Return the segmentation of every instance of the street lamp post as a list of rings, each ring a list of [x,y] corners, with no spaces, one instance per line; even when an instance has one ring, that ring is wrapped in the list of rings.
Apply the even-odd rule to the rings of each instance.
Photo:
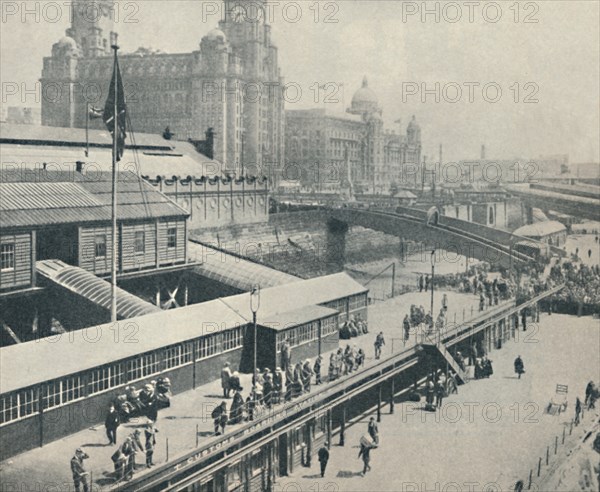
[[[253,316],[254,339],[253,358],[253,378],[255,377],[257,370],[257,313],[260,306],[260,285],[255,284],[252,289],[250,297],[250,305]],[[253,395],[254,401],[256,398],[256,381],[254,381],[253,388]]]

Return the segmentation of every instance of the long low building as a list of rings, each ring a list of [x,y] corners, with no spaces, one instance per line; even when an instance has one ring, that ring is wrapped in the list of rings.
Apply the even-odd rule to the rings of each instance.
[[[140,387],[161,375],[171,378],[173,393],[179,393],[218,378],[224,361],[229,362],[233,369],[248,369],[251,365],[253,340],[247,328],[251,323],[250,293],[234,296],[85,329],[58,336],[11,346],[0,349],[0,460],[42,445],[102,421],[105,408],[130,385]],[[334,341],[340,323],[353,313],[367,318],[367,289],[342,273],[261,290],[258,321],[262,329],[277,333],[272,336],[264,335],[273,352],[261,354],[261,360],[274,369],[281,346],[280,332],[289,339],[294,356],[307,357],[317,355],[321,349],[321,343]],[[59,417],[68,411],[70,419]]]

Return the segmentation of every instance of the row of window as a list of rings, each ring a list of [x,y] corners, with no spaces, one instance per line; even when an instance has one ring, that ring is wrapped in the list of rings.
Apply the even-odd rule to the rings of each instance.
[[[99,234],[95,236],[95,258],[105,258],[107,255],[107,234]],[[144,254],[146,251],[146,235],[144,231],[136,231],[135,233],[133,245],[134,254]],[[167,248],[177,248],[177,228],[167,228]],[[14,246],[13,248],[13,264],[14,262]]]
[[[161,350],[145,353],[131,359],[110,364],[86,372],[47,382],[41,386],[41,396],[44,409],[55,408],[97,393],[156,375],[163,371],[175,368],[193,362],[193,343],[196,350],[196,360],[201,360],[223,352],[241,347],[243,342],[242,326],[223,333],[218,333],[188,342],[171,346]],[[0,425],[32,415],[39,412],[39,399],[36,387],[0,396]]]
[[[332,316],[332,317],[319,321],[315,321],[278,333],[276,337],[276,351],[280,352],[283,344],[287,339],[291,347],[306,343],[315,340],[319,340],[319,323],[321,323],[321,338],[336,332],[338,328],[338,316]]]

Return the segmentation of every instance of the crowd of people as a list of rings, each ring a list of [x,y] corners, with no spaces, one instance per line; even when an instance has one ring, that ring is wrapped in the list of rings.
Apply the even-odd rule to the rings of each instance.
[[[548,311],[569,314],[600,316],[600,265],[589,266],[571,261],[566,261],[551,267],[549,278],[556,283],[565,283],[565,288],[547,300],[543,302],[543,308]]]

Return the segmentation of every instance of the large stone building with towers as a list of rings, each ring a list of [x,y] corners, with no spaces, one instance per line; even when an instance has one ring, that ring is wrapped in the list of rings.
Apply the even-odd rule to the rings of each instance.
[[[405,181],[419,179],[416,169],[421,160],[421,130],[413,115],[404,135],[402,129],[397,133],[393,130],[384,130],[381,108],[376,95],[369,87],[366,76],[361,87],[355,92],[346,116],[335,116],[326,113],[325,109],[297,110],[286,110],[286,169],[288,179],[301,179],[303,183],[319,190],[335,187],[349,173],[355,188],[372,193],[388,193],[393,185],[414,187],[416,183]],[[406,169],[407,165],[412,165],[412,169]]]
[[[248,13],[245,9],[260,8],[266,0],[224,0],[224,14],[218,26],[201,39],[198,49],[192,52],[172,54],[141,48],[134,52],[119,51],[119,58],[127,99],[128,109],[133,129],[138,132],[162,134],[167,127],[177,140],[202,140],[210,127],[214,132],[213,158],[223,164],[224,171],[234,171],[238,173],[270,175],[284,158],[284,121],[283,81],[278,63],[278,49],[271,39],[271,29],[264,16]],[[116,42],[114,4],[111,0],[73,0],[72,23],[65,36],[52,46],[52,55],[44,59],[41,81],[43,97],[42,108],[42,125],[85,128],[88,103],[103,108],[112,72],[112,44]],[[89,127],[100,128],[103,120],[92,120]]]

